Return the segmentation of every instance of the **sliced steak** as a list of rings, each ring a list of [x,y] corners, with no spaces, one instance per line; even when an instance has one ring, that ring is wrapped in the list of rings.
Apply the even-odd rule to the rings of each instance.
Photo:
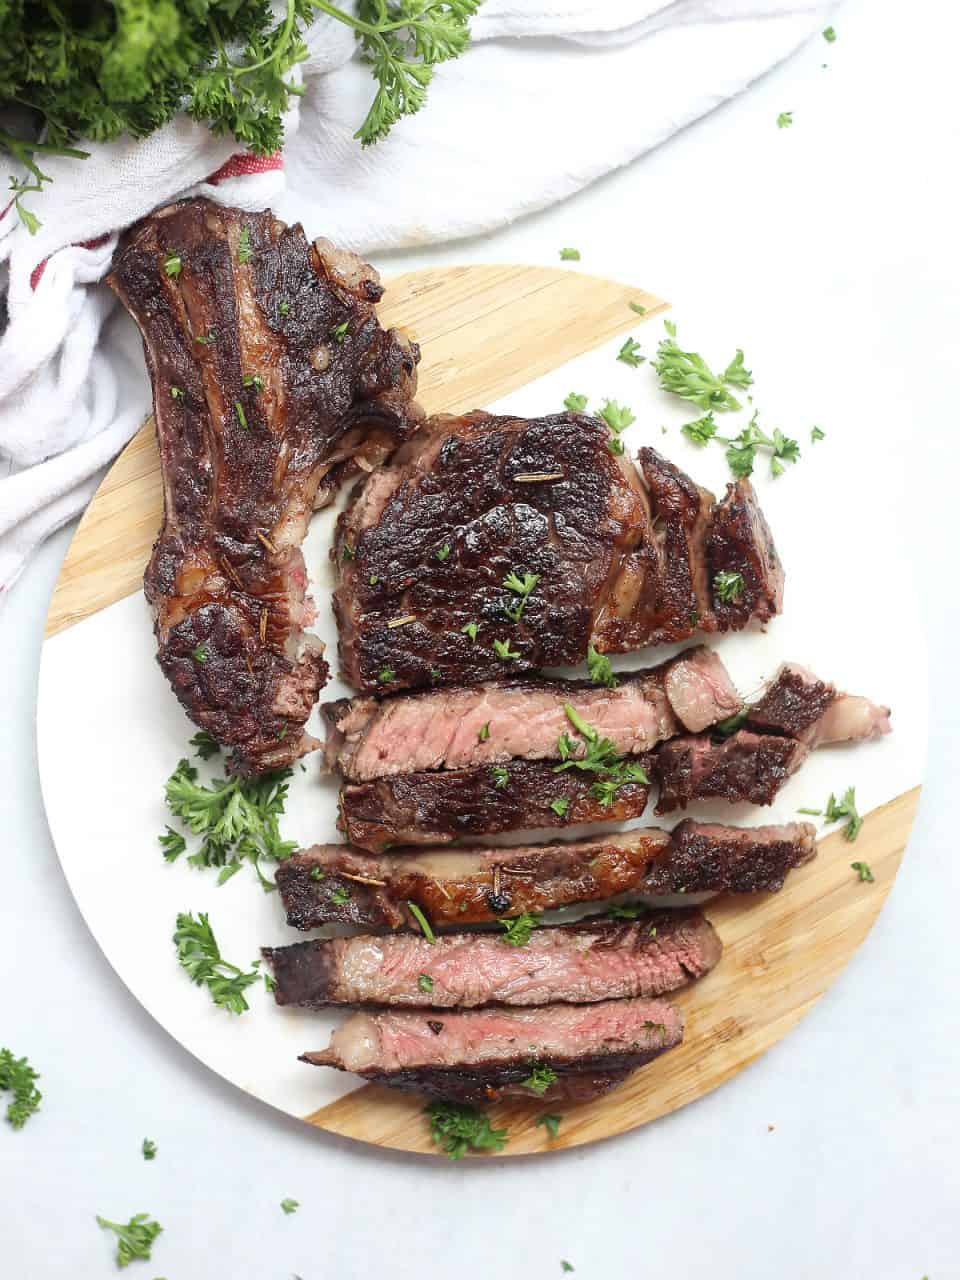
[[[736,712],[742,702],[718,656],[701,646],[653,668],[623,674],[614,689],[584,681],[528,677],[505,682],[395,696],[381,702],[363,697],[326,704],[323,709],[327,723],[326,764],[352,781],[439,769],[458,769],[493,765],[517,759],[557,759],[559,736],[572,733],[568,706],[623,754],[640,754],[684,728],[701,729]]]
[[[748,532],[728,509],[750,507],[754,537],[770,538],[748,483],[734,487],[721,505],[651,448],[640,452],[642,476],[627,458],[610,454],[607,428],[595,418],[568,413],[529,421],[474,413],[462,418],[435,418],[382,469],[358,488],[338,525],[335,549],[339,581],[334,597],[343,677],[363,691],[380,693],[427,686],[474,684],[537,668],[582,662],[591,643],[601,652],[620,652],[718,629],[706,545],[712,534],[731,562],[746,563]],[[726,626],[744,626],[754,614],[766,620],[779,605],[782,573],[770,542],[765,565],[755,551],[749,601]],[[537,578],[524,597],[506,586],[510,574]]]
[[[154,415],[163,476],[164,518],[143,583],[155,616],[159,663],[188,715],[234,752],[234,767],[254,773],[290,762],[317,745],[303,727],[328,673],[319,642],[303,634],[314,615],[301,548],[311,511],[328,501],[358,460],[369,468],[409,435],[421,415],[413,400],[419,349],[377,323],[375,304],[383,292],[374,269],[323,240],[309,245],[300,226],[287,227],[269,212],[247,213],[197,198],[166,206],[135,225],[122,238],[109,280],[140,328],[153,385]]]
[[[889,708],[878,706],[866,698],[837,692],[834,686],[821,680],[806,668],[794,663],[784,663],[759,701],[749,708],[749,725],[759,730],[779,733],[799,739],[811,748],[833,743],[874,739],[891,732]]]
[[[556,1003],[590,1003],[607,999],[658,996],[681,987],[709,971],[718,962],[722,947],[715,930],[698,910],[646,914],[641,922],[592,922],[534,929],[526,946],[507,945],[502,935],[490,933],[449,933],[429,942],[422,934],[406,932],[386,936],[360,935],[263,949],[276,977],[275,997],[278,1004],[318,1008],[333,1004],[406,1006],[424,1008],[473,1008],[489,1004],[528,1006]]]
[[[780,789],[807,757],[809,749],[800,741],[771,734],[758,734],[744,729],[719,742],[704,734],[677,737],[664,744],[652,760],[652,770],[660,789],[656,809],[657,814],[670,813],[694,800],[723,799],[760,805],[770,804]]]
[[[620,821],[643,815],[651,788],[639,780],[618,787],[608,805],[594,791],[596,775],[575,769],[557,772],[557,762],[514,760],[503,766],[481,766],[465,769],[401,774],[359,783],[347,783],[341,788],[339,826],[351,844],[376,854],[396,845],[445,844],[461,837],[482,836],[509,831],[564,827],[600,821]],[[635,762],[646,770],[650,758],[642,755]]]
[[[728,486],[726,497],[714,510],[705,541],[707,571],[711,586],[720,572],[740,574],[743,589],[732,599],[723,600],[714,588],[712,603],[715,628],[721,631],[741,630],[754,618],[764,624],[782,611],[784,572],[768,525],[759,506],[754,489],[748,479],[742,478]]]
[[[414,850],[375,857],[343,845],[314,846],[280,863],[275,876],[290,926],[307,931],[328,923],[395,928],[416,923],[409,907],[416,906],[436,928],[495,921],[505,917],[627,895],[661,897],[676,893],[779,890],[787,872],[815,855],[815,829],[807,822],[745,829],[683,822],[673,834],[656,828],[642,828],[575,841],[514,847],[477,846],[425,852]],[[705,839],[692,846],[692,839],[703,831]]]
[[[557,1096],[533,1087],[548,1071],[559,1079],[569,1075],[633,1071],[682,1041],[683,1019],[677,1008],[663,1001],[630,999],[606,1001],[588,1006],[553,1005],[535,1009],[490,1009],[442,1013],[390,1011],[354,1014],[333,1033],[327,1050],[302,1054],[301,1061],[352,1072],[385,1085],[461,1101],[485,1101],[506,1087],[520,1088],[531,1098],[546,1102]]]

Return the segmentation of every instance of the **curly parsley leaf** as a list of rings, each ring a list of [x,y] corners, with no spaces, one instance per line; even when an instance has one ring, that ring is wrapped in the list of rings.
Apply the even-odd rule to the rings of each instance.
[[[558,1079],[557,1074],[550,1066],[543,1064],[535,1064],[532,1068],[530,1076],[521,1081],[521,1086],[542,1097],[547,1090]]]
[[[597,774],[596,779],[591,787],[591,793],[603,807],[609,807],[620,788],[631,783],[649,784],[648,775],[640,764],[619,754],[611,739],[601,738],[597,730],[583,719],[572,705],[567,703],[564,708],[569,721],[583,739],[581,754],[574,754],[577,744],[564,733],[557,741],[557,751],[562,763],[554,768],[556,773],[573,768]]]
[[[179,962],[195,985],[206,986],[215,1005],[235,1014],[240,1014],[248,1010],[249,1006],[243,992],[259,979],[259,961],[255,961],[251,970],[247,972],[223,959],[213,931],[206,913],[200,912],[196,918],[190,913],[178,913],[173,938]]]
[[[42,1097],[34,1082],[41,1077],[33,1068],[26,1057],[15,1058],[10,1048],[3,1048],[0,1052],[0,1092],[11,1092],[13,1096],[7,1105],[5,1115],[7,1122],[15,1129],[21,1129],[30,1117],[38,1111]]]
[[[589,396],[571,392],[564,400],[564,407],[569,411],[575,413],[582,413],[586,411],[588,403]]]
[[[566,247],[560,249],[559,254],[561,260],[568,261],[579,261],[581,257],[580,251],[575,248]]]
[[[697,405],[705,410],[726,411],[739,410],[741,405],[724,384],[723,379],[714,374],[700,354],[682,350],[675,338],[675,329],[668,328],[668,337],[661,341],[652,364],[658,376],[661,389]]]
[[[594,683],[612,689],[618,687],[619,681],[612,667],[609,659],[606,655],[598,653],[592,644],[588,646],[587,662],[590,678]]]
[[[682,433],[695,444],[702,446],[706,445],[716,434],[718,428],[711,410],[706,415],[698,419],[682,425],[680,429]]]
[[[115,1223],[96,1214],[96,1221],[101,1228],[113,1231],[117,1238],[116,1262],[119,1268],[125,1267],[135,1259],[150,1260],[152,1244],[163,1229],[158,1222],[151,1220],[147,1213],[137,1213],[125,1224]]]
[[[431,1138],[452,1160],[460,1159],[470,1150],[484,1150],[501,1151],[508,1141],[507,1131],[493,1129],[487,1116],[477,1108],[465,1104],[438,1101],[430,1103],[423,1113],[429,1118]]]
[[[621,347],[617,355],[617,360],[631,367],[637,367],[645,361],[645,357],[640,353],[640,344],[631,337],[628,337]]]
[[[493,648],[498,657],[503,660],[518,660],[522,656],[520,652],[511,649],[509,641],[502,641],[494,639],[493,644]]]

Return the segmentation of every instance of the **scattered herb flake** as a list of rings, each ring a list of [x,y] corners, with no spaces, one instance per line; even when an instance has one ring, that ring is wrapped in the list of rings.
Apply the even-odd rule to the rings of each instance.
[[[387,684],[393,681],[396,676],[395,670],[384,664],[377,676],[378,683]]]
[[[540,581],[540,575],[525,573],[521,579],[515,571],[511,571],[503,581],[503,587],[520,597],[515,604],[504,607],[507,615],[514,623],[519,622],[530,595]]]
[[[290,1215],[296,1212],[299,1207],[299,1203],[297,1200],[290,1198],[285,1198],[280,1203],[280,1207],[285,1215]]]
[[[171,385],[170,390],[170,396],[175,401],[181,401],[184,397],[184,392],[179,386]]]
[[[319,866],[314,866],[310,872],[310,876],[311,880],[318,882],[324,879],[327,873]]]
[[[289,314],[290,308],[290,302],[286,299],[281,299],[278,304],[278,311],[281,317],[285,317]]]
[[[564,1273],[574,1272],[575,1268],[570,1262],[564,1259],[561,1259],[561,1268]]]
[[[199,758],[206,760],[220,753],[220,746],[208,731],[201,729],[189,739],[189,745],[195,748],[195,753]]]
[[[537,1118],[536,1125],[544,1127],[547,1131],[550,1138],[557,1138],[560,1124],[563,1119],[563,1115],[556,1113],[545,1113]]]
[[[856,861],[850,864],[852,869],[857,872],[859,881],[873,883],[875,879],[874,875],[868,863],[861,861]]]
[[[564,399],[564,407],[569,411],[575,413],[582,413],[586,411],[589,399],[587,395],[572,392]]]
[[[541,1097],[557,1079],[557,1074],[549,1065],[539,1064],[534,1064],[530,1074],[520,1085]]]
[[[562,818],[566,816],[570,805],[570,800],[566,797],[557,797],[551,801],[549,807],[558,816]]]
[[[820,427],[815,425],[811,428],[810,435],[811,443],[815,443],[825,438],[825,432]]]
[[[252,250],[250,242],[250,226],[244,225],[240,231],[238,239],[238,260],[240,264],[246,263],[252,256]]]
[[[263,378],[258,374],[253,374],[243,376],[243,383],[244,387],[253,388],[257,393],[263,389]]]
[[[645,315],[647,310],[645,306],[634,301],[630,301],[628,304],[631,310],[637,314],[642,316]]]
[[[461,632],[467,635],[472,642],[476,642],[478,631],[478,624],[474,622],[470,622],[461,628]]]
[[[164,833],[157,838],[163,852],[163,859],[169,862],[175,861],[186,849],[186,841],[182,834],[167,825]]]
[[[217,338],[217,332],[216,328],[212,328],[205,334],[195,336],[195,341],[203,345],[210,345],[216,342]]]
[[[503,660],[516,660],[521,658],[521,653],[511,649],[509,641],[502,641],[494,639],[493,644],[493,648],[498,657]]]
[[[505,768],[501,766],[494,766],[491,771],[495,788],[501,789],[507,786],[509,779],[509,771]]]
[[[421,973],[418,978],[418,989],[424,993],[431,993],[434,988],[434,981],[431,976],[425,973]]]
[[[368,579],[369,586],[375,586],[380,581],[379,576],[375,574],[371,574]]]
[[[157,1144],[148,1138],[144,1138],[141,1147],[143,1159],[147,1161],[151,1161],[156,1158],[157,1148]]]
[[[832,25],[825,28],[822,32],[823,39],[829,43],[835,42],[837,38],[835,29]]]
[[[152,1244],[163,1229],[159,1223],[150,1219],[147,1213],[135,1214],[126,1224],[114,1223],[96,1214],[96,1220],[100,1227],[113,1231],[117,1238],[116,1260],[118,1267],[123,1268],[135,1259],[150,1260]]]
[[[583,754],[574,756],[573,751],[576,745],[567,734],[560,735],[557,744],[557,751],[562,763],[554,768],[556,773],[573,768],[595,773],[597,777],[590,791],[603,807],[609,806],[620,788],[631,783],[649,784],[649,778],[641,765],[620,755],[611,739],[600,738],[597,730],[583,719],[571,704],[567,703],[564,708],[568,719],[585,741]]]
[[[505,932],[502,940],[509,945],[517,947],[524,946],[529,942],[533,929],[540,925],[540,916],[529,912],[525,912],[516,917],[498,919]]]
[[[507,1142],[507,1130],[492,1130],[488,1117],[477,1108],[464,1104],[436,1101],[428,1105],[424,1113],[430,1119],[430,1133],[434,1142],[453,1160],[460,1159],[470,1150],[502,1150]]]
[[[488,721],[482,726],[478,732],[478,741],[482,742],[488,740],[490,736],[490,722]]]
[[[437,550],[436,555],[436,559],[441,562],[445,562],[451,553],[451,549],[450,545],[445,543],[442,547]]]
[[[349,322],[345,321],[332,327],[330,331],[330,336],[337,344],[342,344],[349,330]]]
[[[180,255],[171,253],[164,260],[163,266],[165,273],[168,277],[175,278],[180,275],[182,268],[182,259]]]
[[[559,255],[561,260],[568,261],[578,261],[582,258],[579,249],[566,247],[567,248],[561,248]]]
[[[744,579],[739,572],[721,570],[716,573],[713,580],[714,591],[719,600],[725,603],[733,603],[741,597],[745,589]]]
[[[202,664],[206,662],[208,658],[208,654],[204,643],[200,641],[191,652],[191,657],[197,662]]]
[[[714,724],[711,729],[712,733],[721,737],[729,737],[742,727],[749,717],[749,708],[745,705],[740,711],[729,717]]]
[[[11,1092],[13,1096],[6,1108],[5,1119],[15,1129],[21,1129],[30,1117],[38,1111],[43,1096],[34,1083],[40,1076],[33,1068],[26,1057],[15,1058],[10,1048],[3,1048],[0,1052],[0,1092]]]
[[[237,418],[240,425],[245,431],[248,428],[248,424],[243,406],[239,400],[235,402],[234,406]]]
[[[645,361],[645,357],[640,353],[640,344],[631,337],[628,337],[621,347],[617,355],[617,360],[626,364],[631,367],[637,367]]]
[[[587,662],[590,678],[594,683],[612,689],[616,688],[619,683],[618,679],[612,668],[609,658],[605,655],[598,653],[592,644],[588,646]]]
[[[197,919],[190,913],[178,913],[173,938],[178,960],[195,985],[206,985],[215,1005],[235,1014],[241,1014],[249,1008],[243,992],[258,979],[259,962],[255,962],[248,973],[223,959],[206,913],[200,912]]]
[[[744,367],[744,352],[738,348],[734,356],[721,376],[723,382],[743,389],[753,384],[752,372]]]
[[[700,446],[705,446],[716,434],[718,428],[711,410],[705,416],[680,426],[681,433],[694,443]]]
[[[433,945],[436,941],[436,936],[427,918],[419,906],[408,899],[407,906],[411,914],[418,925],[427,943]]]
[[[645,913],[646,908],[641,904],[613,904],[608,909],[607,914],[611,919],[634,920]]]
[[[339,906],[345,905],[352,898],[352,893],[349,887],[341,884],[336,887],[331,895],[331,901],[335,904]]]
[[[777,125],[778,129],[782,129],[791,127],[793,123],[793,111],[783,111],[777,115]]]

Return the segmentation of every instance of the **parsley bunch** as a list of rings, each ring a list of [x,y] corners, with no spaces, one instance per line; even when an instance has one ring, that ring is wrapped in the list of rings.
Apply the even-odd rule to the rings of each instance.
[[[229,134],[255,154],[269,154],[282,144],[282,117],[294,92],[288,73],[308,55],[303,30],[321,13],[351,27],[377,87],[371,106],[355,135],[365,147],[385,137],[400,117],[420,111],[437,64],[458,57],[469,44],[469,22],[482,0],[358,0],[355,16],[324,0],[286,0],[285,14],[275,23],[267,0],[87,0],[83,5],[8,2],[0,3],[0,114],[12,117],[8,129],[0,129],[0,148],[26,169],[27,177],[9,182],[21,220],[32,234],[41,224],[22,199],[51,180],[41,167],[46,154],[84,159],[87,153],[71,145],[78,139],[106,142],[125,134],[144,139],[182,110],[220,136]]]

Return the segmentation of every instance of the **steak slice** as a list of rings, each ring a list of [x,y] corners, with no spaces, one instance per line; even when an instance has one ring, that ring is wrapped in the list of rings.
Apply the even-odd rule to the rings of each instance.
[[[760,700],[749,708],[749,725],[761,731],[775,732],[796,738],[812,748],[822,745],[850,741],[869,740],[891,732],[889,708],[879,706],[863,697],[837,692],[834,686],[821,680],[806,668],[794,663],[784,663]]]
[[[725,600],[714,590],[712,604],[715,629],[723,632],[742,629],[754,618],[765,623],[781,612],[784,586],[784,573],[769,527],[759,506],[754,489],[748,479],[742,478],[728,485],[726,496],[713,513],[705,542],[707,568],[710,584],[714,583],[718,573],[725,572],[740,574],[743,589],[732,599]]]
[[[557,828],[600,821],[620,821],[640,816],[646,807],[651,787],[639,781],[629,781],[618,787],[608,804],[594,793],[596,775],[575,769],[557,772],[557,761],[512,760],[506,765],[402,774],[342,786],[338,825],[351,844],[377,854],[394,845],[445,844],[461,837],[478,836],[524,829]],[[651,757],[636,757],[636,763],[647,770]]]
[[[411,905],[420,909],[435,927],[492,922],[507,916],[608,899],[623,894],[662,897],[676,893],[777,890],[788,871],[815,856],[815,828],[809,823],[741,828],[685,822],[672,833],[656,828],[641,828],[573,841],[514,847],[475,846],[425,852],[413,850],[375,857],[343,845],[314,846],[278,864],[276,878],[289,925],[305,931],[329,923],[396,928],[415,923]],[[707,833],[698,844],[691,843],[700,832]]]
[[[719,799],[763,805],[770,805],[780,789],[805,760],[809,750],[802,742],[772,734],[758,734],[743,728],[722,742],[714,741],[709,734],[681,736],[664,743],[652,760],[652,770],[660,789],[656,809],[657,814],[665,814],[686,806],[692,800]]]
[[[603,596],[644,519],[643,500],[631,462],[609,452],[607,427],[592,417],[567,413],[529,420],[478,414],[433,418],[386,466],[359,487],[339,522],[334,550],[339,578],[334,597],[343,678],[362,690],[379,692],[437,684],[471,684],[538,667],[576,664],[585,658],[595,604]],[[507,614],[519,601],[503,584],[511,572],[540,576],[516,623]],[[501,657],[495,645],[516,654]]]
[[[461,418],[435,418],[382,469],[357,488],[338,525],[335,549],[339,581],[334,596],[343,677],[362,691],[380,693],[427,686],[475,684],[540,667],[581,663],[592,643],[599,652],[622,652],[718,629],[705,543],[713,535],[727,563],[751,563],[750,600],[726,626],[744,626],[753,615],[767,619],[779,606],[783,575],[748,481],[733,487],[722,504],[651,448],[640,451],[641,475],[627,458],[611,455],[607,428],[595,418],[570,413],[528,420],[474,413]],[[522,596],[506,585],[510,574],[535,576],[533,589]],[[763,541],[765,561],[754,543]]]
[[[521,1089],[533,1100],[550,1101],[558,1095],[542,1092],[533,1072],[552,1072],[559,1080],[569,1075],[633,1071],[682,1041],[683,1017],[675,1007],[663,1001],[629,999],[604,1001],[590,1006],[552,1005],[535,1009],[493,1009],[447,1012],[438,1017],[428,1012],[392,1011],[354,1014],[333,1033],[327,1050],[302,1054],[301,1060],[312,1065],[331,1066],[389,1086],[459,1101],[486,1101],[508,1087]]]
[[[573,732],[567,706],[624,754],[640,754],[684,728],[701,729],[738,711],[742,702],[717,655],[701,646],[650,669],[624,674],[614,689],[584,681],[528,677],[470,687],[436,690],[384,699],[358,698],[326,704],[322,710],[329,725],[325,753],[327,765],[353,781],[437,769],[461,769],[523,759],[558,758],[558,737]]]
[[[303,633],[313,616],[301,546],[312,511],[330,500],[345,474],[377,463],[408,436],[421,415],[413,400],[419,349],[377,322],[375,306],[383,291],[374,269],[323,240],[309,245],[300,226],[287,227],[269,212],[249,213],[193,198],[160,209],[124,233],[108,280],[140,328],[153,387],[154,415],[163,476],[164,518],[143,582],[154,611],[159,663],[189,717],[234,751],[233,767],[253,773],[288,763],[318,745],[303,727],[328,673],[319,642]]]
[[[489,1004],[529,1006],[561,1002],[581,1004],[610,999],[658,996],[685,985],[709,971],[719,960],[722,946],[714,929],[698,910],[646,914],[641,922],[592,922],[535,929],[524,947],[509,946],[499,933],[449,933],[431,943],[420,933],[403,932],[385,936],[360,935],[262,949],[276,976],[275,998],[278,1004],[317,1008],[333,1004],[442,1008],[472,1008]]]

